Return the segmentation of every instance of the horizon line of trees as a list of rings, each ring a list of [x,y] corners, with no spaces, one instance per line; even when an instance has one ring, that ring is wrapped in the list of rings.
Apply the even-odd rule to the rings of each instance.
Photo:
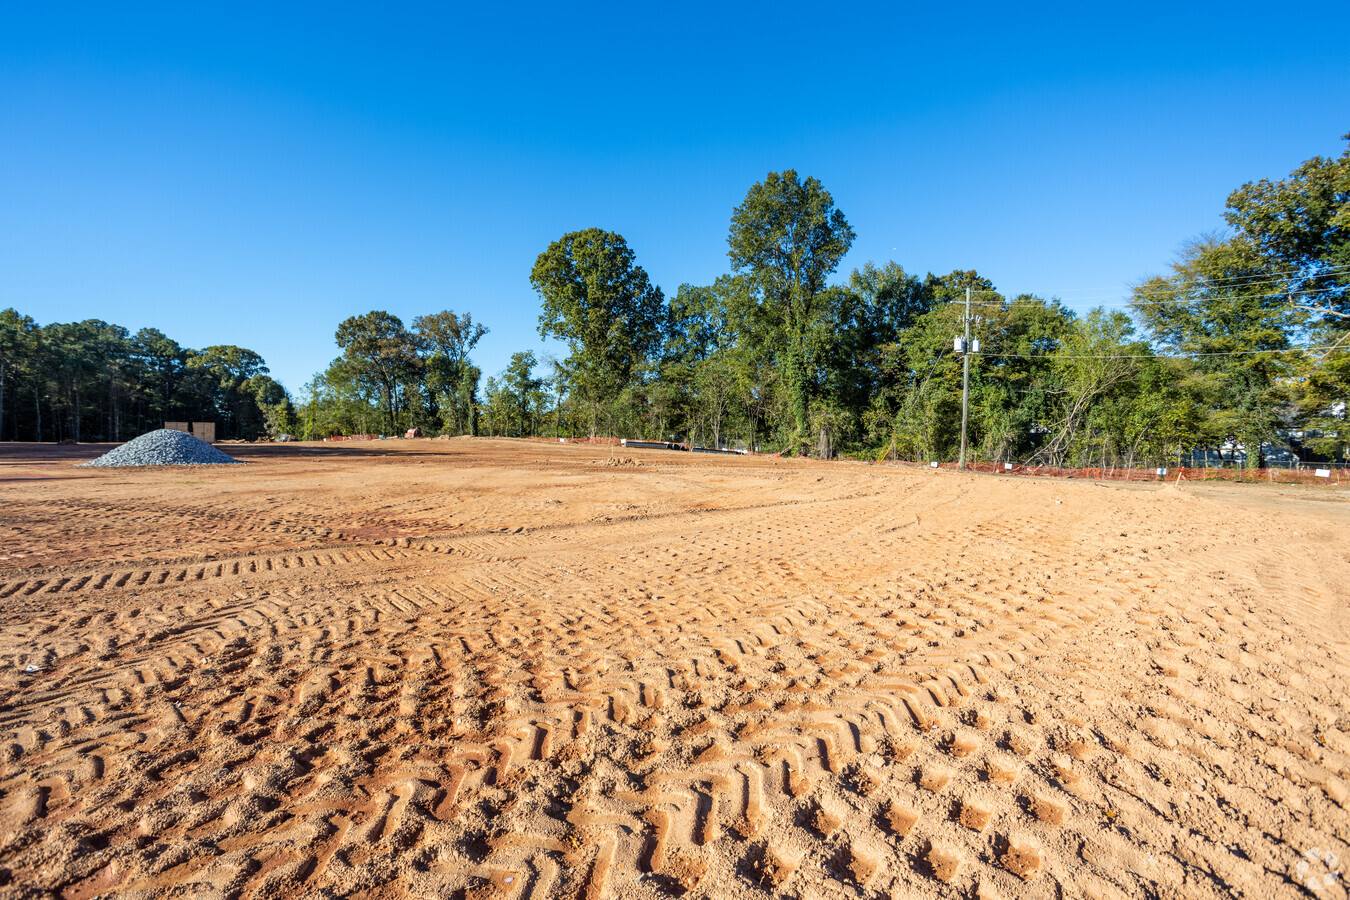
[[[1313,157],[1282,181],[1247,183],[1229,196],[1224,215],[1231,232],[1203,236],[1185,245],[1169,270],[1134,287],[1127,312],[1097,308],[1080,317],[1053,298],[1005,296],[974,269],[918,278],[893,262],[854,269],[843,284],[828,283],[855,234],[818,179],[773,171],[733,210],[727,239],[730,271],[708,286],[683,284],[670,300],[652,285],[621,235],[596,228],[566,234],[539,255],[530,278],[542,302],[538,332],[566,342],[570,356],[553,367],[557,386],[532,420],[518,419],[528,431],[552,420],[554,432],[617,434],[832,457],[837,452],[925,461],[954,459],[959,448],[962,358],[951,343],[963,330],[965,293],[973,295],[973,333],[983,343],[970,376],[970,440],[973,459],[1073,466],[1129,466],[1175,462],[1197,452],[1260,467],[1269,449],[1293,459],[1344,458],[1350,443],[1350,148],[1337,159]]]
[[[1127,312],[1098,308],[1080,316],[1053,298],[1004,295],[974,269],[917,277],[895,262],[863,264],[838,284],[829,282],[856,235],[821,182],[791,170],[768,173],[733,210],[727,235],[729,271],[710,285],[682,284],[670,299],[652,283],[622,236],[596,227],[566,234],[539,254],[529,278],[541,300],[538,333],[567,345],[566,359],[516,352],[505,370],[485,381],[469,355],[488,328],[450,310],[415,317],[410,326],[381,309],[345,319],[334,335],[342,354],[309,382],[297,407],[252,351],[224,346],[187,351],[149,328],[135,335],[98,321],[41,327],[10,309],[0,316],[0,435],[118,439],[168,418],[217,418],[232,437],[289,432],[307,439],[360,432],[575,436],[625,436],[831,457],[839,453],[922,461],[954,459],[959,446],[962,359],[951,343],[963,331],[964,299],[971,292],[972,333],[983,345],[970,370],[970,457],[1069,466],[1165,465],[1198,450],[1261,466],[1265,447],[1306,459],[1343,458],[1350,443],[1350,146],[1338,159],[1311,158],[1284,180],[1248,183],[1229,195],[1224,215],[1230,230],[1186,243],[1168,271],[1134,286]]]
[[[184,347],[157,329],[144,328],[132,334],[127,328],[96,319],[42,325],[14,308],[0,309],[0,441],[123,441],[162,427],[166,421],[215,421],[219,439],[252,439],[287,428],[292,416],[291,400],[284,387],[270,377],[264,359],[252,350],[232,345],[215,345],[198,350]]]

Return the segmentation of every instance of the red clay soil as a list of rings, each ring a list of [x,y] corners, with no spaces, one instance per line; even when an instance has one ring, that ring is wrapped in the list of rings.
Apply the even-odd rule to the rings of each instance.
[[[1341,897],[1350,845],[1350,491],[1258,485],[1110,485],[871,466],[499,440],[409,441],[221,447],[250,466],[143,469],[76,469],[106,447],[0,446],[0,897],[490,898]]]

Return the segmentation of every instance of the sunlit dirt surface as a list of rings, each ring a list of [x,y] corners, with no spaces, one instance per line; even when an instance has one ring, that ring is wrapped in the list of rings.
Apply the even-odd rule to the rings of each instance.
[[[0,897],[486,898],[843,897],[1343,897],[1350,858],[1350,488],[1186,484],[1111,486],[834,462],[734,458],[517,441],[467,439],[220,447],[251,465],[171,469],[79,469],[106,447],[0,446]]]

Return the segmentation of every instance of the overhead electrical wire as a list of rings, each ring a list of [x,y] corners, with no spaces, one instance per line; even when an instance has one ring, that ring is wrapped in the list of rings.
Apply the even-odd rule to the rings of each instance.
[[[1339,288],[1312,288],[1263,294],[1212,294],[1201,297],[1169,297],[1121,299],[1121,295],[1106,295],[1067,300],[1057,297],[1044,298],[1038,297],[1017,297],[1000,301],[988,300],[972,300],[969,305],[973,308],[1007,308],[1015,305],[1076,306],[1103,300],[1116,302],[1094,304],[1100,306],[1141,306],[1184,305],[1229,300],[1286,299],[1341,293]],[[966,300],[959,298],[954,298],[946,302],[952,305],[965,306]]]
[[[1337,345],[1321,346],[1296,347],[1266,350],[1217,351],[1178,355],[1174,354],[1130,354],[1072,355],[1060,354],[1053,351],[1042,354],[1005,354],[994,351],[981,351],[977,355],[999,359],[1046,360],[1083,359],[1139,359],[1184,360],[1212,357],[1227,357],[1270,354],[1328,352],[1337,349]]]
[[[1007,299],[997,290],[971,291],[972,295],[999,295],[999,300],[966,300],[959,296],[949,300],[947,305],[991,309],[1004,309],[1016,306],[1079,306],[1099,300],[1115,301],[1111,303],[1096,303],[1101,307],[1132,308],[1147,306],[1188,305],[1220,301],[1277,299],[1295,305],[1296,301],[1343,293],[1344,287],[1313,287],[1261,294],[1211,294],[1197,297],[1176,296],[1190,290],[1239,291],[1265,283],[1275,283],[1306,274],[1306,270],[1287,270],[1283,272],[1236,277],[1229,279],[1202,279],[1190,281],[1158,292],[1169,296],[1123,299],[1121,294],[1071,298],[1027,296]],[[1231,357],[1291,353],[1322,353],[1323,357],[1342,347],[1339,343],[1326,346],[1293,347],[1269,350],[1212,351],[1187,354],[1131,354],[1069,355],[1052,352],[1041,354],[1005,354],[987,350],[978,355],[996,359],[1042,360],[1125,359],[1189,360],[1213,357]],[[1350,274],[1350,264],[1322,268],[1316,276],[1341,273]],[[1313,307],[1303,306],[1306,311],[1317,312]]]
[[[1322,277],[1342,272],[1350,273],[1350,264],[1323,267],[1310,275],[1306,269],[1290,269],[1272,272],[1253,273],[1249,275],[1214,278],[1199,278],[1183,279],[1170,291],[1177,294],[1183,290],[1201,288],[1243,287],[1264,282],[1276,283],[1302,277]],[[1092,288],[1080,288],[1061,291],[1029,292],[1022,293],[1044,293],[1054,296],[1092,291],[1116,290],[1116,286]],[[972,295],[1004,294],[1004,292],[993,289],[972,290]]]

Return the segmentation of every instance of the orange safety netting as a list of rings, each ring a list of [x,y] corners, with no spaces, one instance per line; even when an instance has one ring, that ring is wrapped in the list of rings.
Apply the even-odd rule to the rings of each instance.
[[[1319,477],[1315,468],[1290,469],[1286,468],[1227,468],[1207,467],[1127,468],[1115,467],[1077,468],[981,462],[972,462],[967,465],[968,470],[992,474],[1021,475],[1098,480],[1133,481],[1194,480],[1216,480],[1254,482],[1320,484],[1340,484],[1343,480],[1350,481],[1350,472],[1343,473],[1338,469],[1321,469],[1329,475]],[[921,463],[896,461],[889,464],[924,468],[959,469],[958,463]]]

